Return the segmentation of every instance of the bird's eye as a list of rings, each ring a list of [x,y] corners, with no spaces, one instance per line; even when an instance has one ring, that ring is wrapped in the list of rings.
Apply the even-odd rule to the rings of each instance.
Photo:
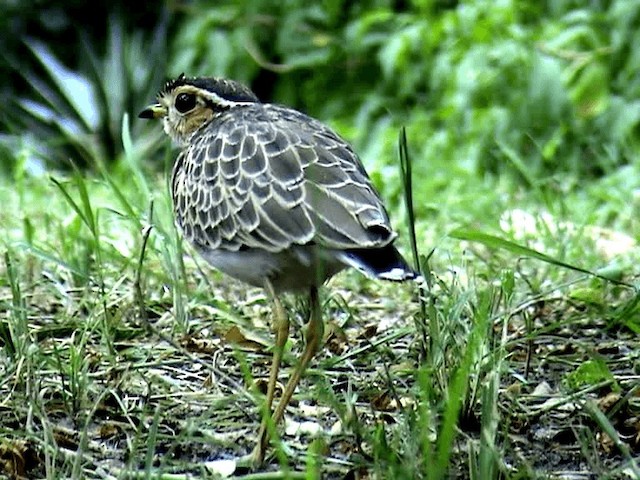
[[[181,113],[185,113],[193,109],[196,105],[196,99],[195,95],[187,93],[181,93],[176,97],[175,104],[175,108]]]

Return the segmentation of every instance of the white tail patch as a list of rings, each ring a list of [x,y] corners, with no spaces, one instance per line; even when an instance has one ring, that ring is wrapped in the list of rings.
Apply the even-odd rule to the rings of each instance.
[[[398,267],[391,268],[390,270],[380,272],[374,270],[368,265],[360,260],[359,258],[344,252],[340,252],[338,255],[339,260],[348,265],[354,268],[370,278],[381,279],[398,282],[402,281],[413,280],[419,283],[424,282],[424,278],[413,271]]]
[[[379,273],[376,277],[392,281],[403,281],[413,279],[416,277],[415,273],[406,270],[401,268],[392,268],[391,270],[384,272]]]

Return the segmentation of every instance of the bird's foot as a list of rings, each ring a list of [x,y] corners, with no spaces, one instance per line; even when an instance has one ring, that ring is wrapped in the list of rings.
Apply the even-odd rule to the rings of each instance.
[[[261,441],[259,440],[253,449],[250,453],[239,458],[237,462],[237,466],[253,470],[261,466],[264,462],[266,449],[266,445]]]

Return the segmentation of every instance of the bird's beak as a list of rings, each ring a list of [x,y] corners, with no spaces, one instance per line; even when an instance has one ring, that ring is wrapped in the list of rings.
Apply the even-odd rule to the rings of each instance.
[[[167,116],[167,109],[160,104],[155,104],[149,106],[143,110],[138,114],[138,118],[149,119],[158,119]]]

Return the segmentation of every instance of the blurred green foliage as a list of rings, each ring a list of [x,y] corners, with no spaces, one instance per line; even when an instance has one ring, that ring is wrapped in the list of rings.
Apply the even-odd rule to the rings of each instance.
[[[0,25],[0,36],[5,47],[0,53],[0,74],[9,80],[0,85],[0,100],[5,107],[0,112],[0,166],[10,169],[17,164],[26,164],[30,171],[39,171],[46,167],[65,168],[72,162],[82,166],[109,163],[118,158],[122,151],[121,129],[124,114],[142,107],[164,78],[168,21],[166,10],[162,8],[140,8],[134,13],[124,14],[126,3],[122,1],[89,4],[75,0],[66,2],[39,0],[34,2],[5,0]],[[142,130],[136,127],[136,133],[141,134]]]
[[[150,73],[158,66],[170,77],[178,74],[227,76],[249,83],[263,100],[288,104],[329,122],[353,142],[379,183],[391,182],[389,195],[399,195],[400,181],[395,169],[398,127],[406,124],[417,178],[430,177],[431,195],[457,176],[512,172],[527,184],[537,179],[569,174],[577,185],[582,178],[606,174],[621,165],[632,163],[638,152],[638,127],[640,120],[640,0],[546,1],[505,0],[493,1],[416,0],[409,2],[387,0],[306,2],[299,0],[283,2],[272,0],[196,1],[165,2],[163,11],[168,12],[168,48],[147,49],[137,36],[158,41],[157,23],[144,23],[138,33],[128,21],[117,39],[126,49],[135,49],[135,57],[119,65],[110,48],[88,48],[94,60],[68,65],[68,44],[50,39],[45,46],[60,62],[84,75],[89,64],[95,70],[97,52],[101,52],[111,66],[124,69],[126,94],[136,99],[123,102],[123,91],[114,91],[109,75],[87,75],[88,82],[103,82],[102,109],[110,113],[98,125],[86,121],[85,130],[100,129],[114,132],[112,125],[125,111],[152,99],[148,88],[139,88],[140,77],[158,79]],[[43,115],[21,102],[16,116],[9,116],[2,124],[21,125],[33,131],[33,119]],[[106,40],[85,35],[83,44],[114,45],[113,16],[106,15],[103,29]],[[19,72],[39,93],[57,83],[53,74],[42,78],[43,84]],[[45,47],[32,38],[22,43],[47,68],[41,54]],[[68,119],[55,108],[46,119],[50,124]],[[111,147],[101,149],[108,157],[118,150]],[[15,0],[9,4],[20,5],[28,3]]]
[[[335,119],[354,128],[346,133],[358,138],[362,146],[377,142],[381,132],[394,143],[398,126],[406,123],[415,146],[428,158],[438,155],[477,171],[493,170],[510,157],[524,158],[531,173],[569,171],[578,174],[598,174],[633,159],[638,148],[636,131],[640,117],[639,86],[640,50],[640,2],[632,0],[582,2],[564,1],[417,1],[409,3],[386,1],[351,2],[335,0],[311,4],[301,1],[248,1],[240,2],[194,2],[173,40],[171,73],[219,74],[250,82],[261,95],[301,108],[325,119]]]

